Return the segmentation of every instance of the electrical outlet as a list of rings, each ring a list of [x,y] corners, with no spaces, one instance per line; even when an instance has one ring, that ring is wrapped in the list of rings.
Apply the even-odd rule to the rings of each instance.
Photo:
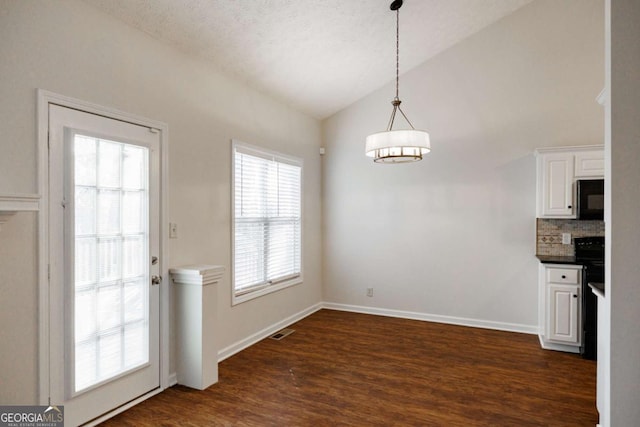
[[[178,234],[177,223],[170,223],[169,226],[169,238],[174,239],[178,237]]]
[[[373,297],[373,288],[367,288],[367,296],[369,297]]]
[[[562,233],[562,244],[567,245],[571,244],[571,234],[569,233]]]

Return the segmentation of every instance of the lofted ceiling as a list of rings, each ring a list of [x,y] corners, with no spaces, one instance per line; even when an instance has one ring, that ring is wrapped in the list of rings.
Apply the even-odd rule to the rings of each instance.
[[[208,61],[219,71],[232,76],[304,112],[322,120],[394,79],[395,75],[395,13],[389,10],[390,0],[85,0],[86,2],[172,46]],[[528,3],[533,0],[405,0],[400,12],[400,73],[407,71]]]

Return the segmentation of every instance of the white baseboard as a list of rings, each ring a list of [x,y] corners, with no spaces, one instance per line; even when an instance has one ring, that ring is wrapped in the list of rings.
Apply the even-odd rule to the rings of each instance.
[[[543,339],[542,335],[538,335],[539,341],[542,348],[548,350],[560,351],[564,352],[575,353],[580,353],[580,347],[573,345],[567,345],[552,343],[548,342]]]
[[[178,373],[174,372],[170,374],[168,380],[168,387],[171,387],[177,384],[177,374]]]
[[[261,340],[286,327],[310,315],[323,308],[323,303],[319,303],[307,308],[260,331],[225,348],[218,351],[218,363],[233,355],[247,348]]]
[[[401,318],[465,326],[489,329],[530,334],[537,334],[539,330],[537,326],[498,322],[458,317],[422,313],[362,306],[323,302],[322,307],[328,309],[361,313]]]

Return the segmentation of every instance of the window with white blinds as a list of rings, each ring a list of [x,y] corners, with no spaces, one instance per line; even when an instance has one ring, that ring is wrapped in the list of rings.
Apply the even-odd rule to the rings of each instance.
[[[242,143],[233,141],[233,270],[234,304],[292,285],[302,282],[301,251],[301,220],[302,160],[286,156]]]

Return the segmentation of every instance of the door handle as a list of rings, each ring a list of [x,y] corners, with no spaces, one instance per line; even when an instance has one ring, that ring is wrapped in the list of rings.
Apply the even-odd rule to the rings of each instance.
[[[162,279],[162,277],[161,276],[153,275],[151,278],[151,284],[154,285],[158,285],[161,283]]]

